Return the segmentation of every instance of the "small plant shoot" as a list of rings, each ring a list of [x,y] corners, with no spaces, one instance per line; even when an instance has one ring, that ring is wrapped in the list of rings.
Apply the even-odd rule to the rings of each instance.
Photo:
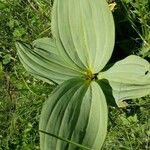
[[[120,107],[124,107],[124,100],[142,97],[150,94],[150,64],[145,60],[135,55],[131,55],[124,59],[117,62],[108,69],[104,69],[112,54],[115,40],[115,31],[113,17],[106,0],[55,0],[54,2],[52,14],[52,38],[47,38],[47,37],[35,40],[31,45],[20,42],[16,44],[20,60],[27,71],[29,71],[33,76],[51,84],[56,84],[57,86],[53,92],[49,96],[48,100],[44,103],[41,114],[39,123],[40,139],[40,146],[41,150],[100,150],[105,139],[107,131],[108,113],[107,104],[114,104]]]

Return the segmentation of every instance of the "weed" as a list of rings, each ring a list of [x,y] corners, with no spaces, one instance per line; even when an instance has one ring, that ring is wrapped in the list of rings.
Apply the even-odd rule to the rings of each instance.
[[[27,1],[21,0],[1,0],[0,3],[0,150],[39,150],[39,143],[38,126],[39,114],[41,110],[41,106],[48,94],[54,87],[36,80],[27,73],[25,71],[19,63],[14,46],[14,42],[19,39],[28,43],[29,43],[35,39],[46,36],[51,37],[51,32],[50,17],[52,2],[47,0],[31,0]],[[131,103],[126,111],[123,109],[115,109],[110,106],[109,125],[109,131],[103,147],[104,150],[148,150],[150,146],[149,139],[149,119],[150,112],[149,103],[150,97],[146,97],[141,99],[136,99]],[[139,1],[132,1],[123,0],[126,10],[122,5],[120,0],[116,0],[117,5],[114,11],[114,16],[117,27],[117,31],[116,51],[113,55],[111,62],[114,62],[130,54],[134,53],[142,56],[149,60],[149,50],[146,45],[146,51],[144,40],[148,42],[149,24],[148,13],[149,15],[149,8],[146,0],[140,0],[140,5],[132,5]],[[147,16],[144,22],[140,21],[143,15]],[[142,6],[142,11],[137,7]],[[147,29],[141,30],[141,26]],[[137,31],[135,31],[134,26],[135,26]]]

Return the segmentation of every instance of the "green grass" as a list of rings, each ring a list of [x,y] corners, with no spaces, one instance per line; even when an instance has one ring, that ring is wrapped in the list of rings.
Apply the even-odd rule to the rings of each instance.
[[[54,87],[35,79],[27,73],[19,62],[14,44],[16,40],[21,40],[29,43],[37,38],[48,36],[51,37],[51,33],[50,18],[52,2],[49,0],[1,0],[0,3],[0,150],[39,150],[39,142],[38,125],[39,117],[42,105],[45,100]],[[150,98],[148,95],[147,97],[128,101],[129,105],[127,108],[117,108],[109,107],[110,112],[109,115],[109,124],[107,137],[102,150],[150,150],[150,121],[149,117],[150,113]],[[135,2],[132,0],[116,0],[117,5],[114,12],[114,15],[116,27],[116,44],[114,53],[110,62],[114,62],[121,59],[130,54],[134,54],[139,55],[148,60],[150,60],[150,24],[149,20],[150,14],[150,2],[147,0],[136,0]]]

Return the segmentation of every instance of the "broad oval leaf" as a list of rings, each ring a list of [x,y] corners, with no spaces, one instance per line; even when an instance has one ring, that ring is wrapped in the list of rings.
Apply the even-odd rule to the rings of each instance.
[[[114,24],[112,15],[107,3],[106,0],[55,0],[52,13],[52,31],[54,38],[58,39],[58,44],[62,46],[61,53],[63,57],[68,57],[79,66],[90,70],[94,73],[99,72],[106,64],[111,56],[113,49],[115,36],[114,35]]]
[[[60,55],[61,53],[59,52],[64,51],[61,49],[63,49],[62,47],[57,40],[52,39],[47,37],[43,38],[41,38],[34,41],[33,40],[33,44],[32,44],[35,48],[44,50],[45,51],[49,53],[52,53],[57,55],[56,57],[58,58],[55,60],[59,62],[59,58],[62,64],[62,62],[66,65],[71,68],[74,68],[75,70],[84,72],[87,70],[83,69],[82,69],[75,64],[75,63],[71,61],[69,57],[67,55],[65,58]]]
[[[85,74],[85,72],[79,68],[78,68],[72,63],[68,63],[60,57],[59,53],[57,49],[55,41],[49,38],[42,38],[44,39],[39,39],[33,42],[33,46],[21,43],[17,43],[16,45],[19,57],[23,65],[26,69],[28,71],[33,75],[38,78],[44,80],[44,81],[49,83],[53,82],[58,84],[62,82],[72,78],[73,77],[84,76]]]
[[[44,104],[40,118],[40,123],[39,127],[40,131],[40,140],[41,150],[74,150],[78,149],[93,150],[99,150],[103,143],[106,135],[107,127],[107,106],[106,102],[105,97],[99,85],[94,81],[90,83],[89,82],[79,78],[80,79],[72,79],[63,83],[50,95],[48,100]]]
[[[122,101],[128,99],[139,98],[147,95],[150,94],[150,63],[145,60],[137,56],[132,55],[114,64],[108,71],[100,73],[99,75],[99,79],[102,78],[107,79],[105,80],[99,80],[99,83],[102,87],[105,94],[110,96],[111,99],[111,94],[113,99],[114,98],[118,106],[122,106],[123,105]]]

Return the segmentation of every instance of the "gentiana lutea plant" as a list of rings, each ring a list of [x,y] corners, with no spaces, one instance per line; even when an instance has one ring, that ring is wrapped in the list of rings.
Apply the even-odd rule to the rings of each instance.
[[[47,37],[35,40],[31,45],[23,43],[16,43],[19,57],[23,65],[31,74],[40,79],[51,84],[56,84],[58,85],[54,91],[50,95],[48,99],[44,104],[41,113],[39,126],[40,136],[40,144],[41,150],[100,150],[106,137],[108,116],[107,103],[110,104],[116,103],[119,107],[124,105],[123,101],[127,99],[138,98],[150,94],[150,64],[146,60],[134,55],[129,56],[121,61],[117,62],[108,69],[106,69],[106,65],[111,57],[113,50],[115,38],[115,33],[113,17],[106,1],[104,0],[55,0],[52,12],[52,30],[53,38],[47,38]]]

